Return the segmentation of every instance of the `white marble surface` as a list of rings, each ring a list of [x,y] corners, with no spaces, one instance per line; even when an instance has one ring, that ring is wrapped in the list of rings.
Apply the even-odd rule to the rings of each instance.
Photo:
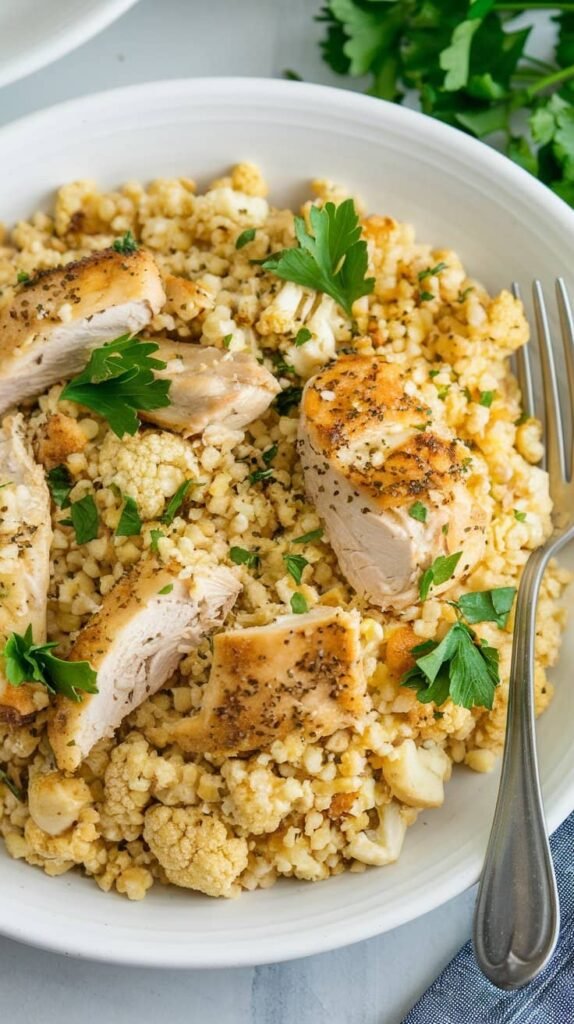
[[[101,1024],[102,1019],[118,1024],[146,1024],[160,1018],[175,1024],[397,1024],[470,933],[473,893],[467,893],[440,909],[387,935],[329,954],[287,964],[251,969],[185,972],[127,969],[66,959],[0,939],[0,1019],[15,1024]],[[318,0],[143,0],[101,35],[53,65],[0,91],[0,123],[68,98],[108,88],[151,79],[221,74],[278,76],[289,66],[308,79],[331,84],[342,84],[321,62],[316,43],[322,28],[311,20],[320,7]]]

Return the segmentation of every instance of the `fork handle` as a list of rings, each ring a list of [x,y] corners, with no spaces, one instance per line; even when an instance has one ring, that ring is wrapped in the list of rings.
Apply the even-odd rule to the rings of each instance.
[[[542,576],[550,554],[547,545],[532,554],[527,563],[518,589],[509,688],[505,747],[496,809],[480,883],[474,917],[473,940],[476,959],[483,973],[500,989],[513,989],[521,987],[538,974],[551,957],[557,942],[560,921],[557,889],[544,816],[536,753],[534,699],[534,656],[537,602]]]

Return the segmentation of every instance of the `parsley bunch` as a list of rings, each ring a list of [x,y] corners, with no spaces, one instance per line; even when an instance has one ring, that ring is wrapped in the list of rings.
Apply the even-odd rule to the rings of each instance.
[[[369,94],[401,103],[407,90],[416,90],[422,111],[480,138],[499,143],[507,155],[536,176],[570,204],[574,206],[574,10],[571,3],[506,3],[495,0],[449,0],[449,4],[435,0],[329,0],[318,19],[326,23],[326,33],[321,46],[325,61],[340,75],[369,76]],[[517,16],[535,11],[554,12],[559,34],[551,64],[529,57],[527,50],[532,25],[516,24]]]
[[[60,693],[76,703],[82,700],[82,691],[92,694],[98,693],[96,682],[96,673],[87,661],[68,661],[60,659],[51,652],[57,643],[34,644],[31,624],[30,624],[23,635],[15,632],[10,634],[4,647],[5,671],[8,682],[16,687],[26,682],[42,683],[52,693]]]
[[[94,410],[107,420],[112,430],[120,437],[135,434],[140,424],[138,411],[162,408],[170,405],[168,393],[172,381],[156,379],[153,370],[166,368],[166,363],[151,356],[159,347],[156,343],[139,340],[131,335],[125,335],[92,351],[87,367],[65,386],[59,400],[71,400]]]

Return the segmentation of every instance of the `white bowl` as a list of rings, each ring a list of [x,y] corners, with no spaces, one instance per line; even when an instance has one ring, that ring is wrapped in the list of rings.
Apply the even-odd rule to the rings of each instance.
[[[73,101],[0,130],[0,220],[10,222],[47,203],[59,183],[88,175],[111,187],[126,179],[183,174],[205,181],[241,158],[258,161],[271,181],[273,201],[295,203],[307,194],[307,181],[316,175],[336,179],[364,196],[371,209],[415,222],[420,238],[460,251],[468,271],[496,290],[515,279],[527,284],[535,274],[548,282],[574,265],[574,213],[521,169],[478,142],[419,114],[377,100],[317,86],[274,81],[209,79],[143,85]],[[94,883],[73,873],[54,879],[0,852],[0,931],[9,936],[72,955],[141,965],[195,967],[255,964],[302,956],[360,940],[408,921],[455,896],[478,879],[498,780],[459,768],[449,784],[443,808],[423,815],[407,835],[402,857],[396,865],[338,877],[313,885],[289,880],[231,902],[215,901],[188,891],[155,887],[142,904],[101,893]],[[574,718],[570,667],[574,660],[574,642],[567,636],[556,679],[556,698],[539,723],[540,757],[549,826],[553,830],[574,807],[574,760],[571,753]]]
[[[137,0],[48,0],[0,0],[0,87],[13,82],[56,60],[85,42],[104,29],[134,4]]]

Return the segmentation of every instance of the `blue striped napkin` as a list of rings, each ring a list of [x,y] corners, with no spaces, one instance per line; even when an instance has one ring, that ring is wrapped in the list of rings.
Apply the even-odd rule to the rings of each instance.
[[[517,992],[503,992],[486,980],[476,964],[470,941],[465,945],[406,1016],[402,1024],[574,1024],[574,813],[562,825],[551,838],[551,845],[557,877],[561,911],[561,928],[558,946],[553,958],[539,977]]]

